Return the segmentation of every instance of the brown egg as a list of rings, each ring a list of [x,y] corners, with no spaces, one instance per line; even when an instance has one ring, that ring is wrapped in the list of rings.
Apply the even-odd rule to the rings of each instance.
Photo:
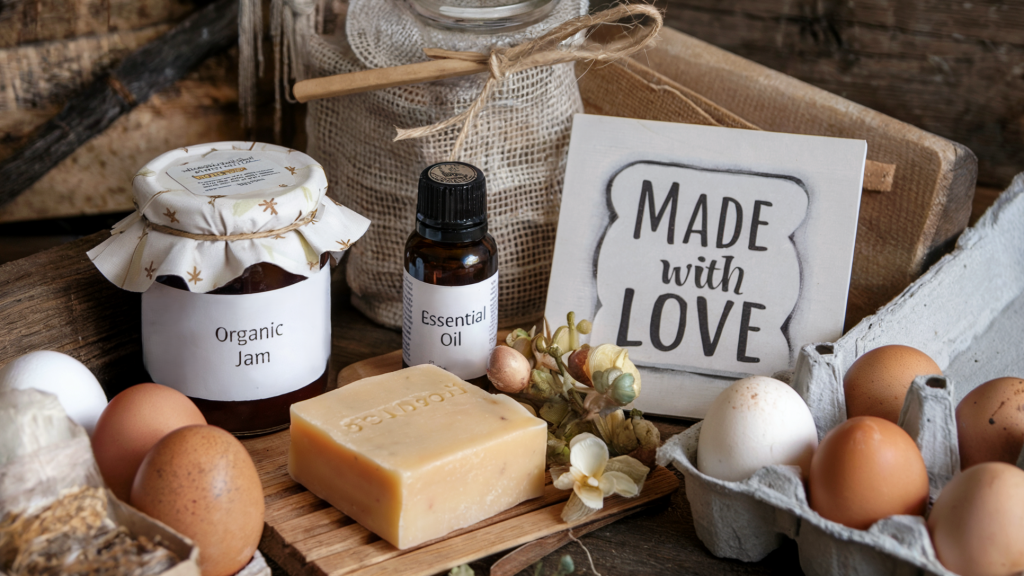
[[[201,412],[188,397],[174,389],[154,383],[145,383],[128,388],[114,397],[101,414],[91,440],[96,459],[105,482],[119,499],[128,501],[133,481],[140,464],[149,450],[168,433],[183,426],[207,423]]]
[[[956,408],[956,416],[959,450],[962,471],[981,462],[997,461],[1015,464],[1024,444],[1024,380],[1016,378],[998,378],[985,383],[968,393]]]
[[[263,527],[264,503],[261,483],[252,459],[239,441],[222,429],[212,426],[188,426],[170,433],[157,443],[144,459],[133,484],[130,503],[143,512],[161,521],[193,540],[200,549],[199,565],[203,576],[228,576],[234,574],[250,561],[259,543]]]
[[[855,361],[847,371],[843,381],[848,419],[859,416],[875,416],[896,423],[905,400],[906,394],[916,376],[925,375],[942,375],[941,369],[928,355],[912,347],[899,345],[889,345],[874,349],[864,354]]]
[[[988,462],[979,464],[957,475],[943,488],[930,513],[927,524],[938,559],[948,569],[962,576],[1008,576],[1020,573],[1024,568],[1024,507],[1024,471],[1005,463]]]
[[[923,514],[929,494],[928,476],[923,458],[913,439],[903,430],[888,420],[868,416],[849,419],[831,430],[820,443],[812,459],[808,483],[810,506],[824,518],[858,529],[866,529],[880,519],[897,514]]]

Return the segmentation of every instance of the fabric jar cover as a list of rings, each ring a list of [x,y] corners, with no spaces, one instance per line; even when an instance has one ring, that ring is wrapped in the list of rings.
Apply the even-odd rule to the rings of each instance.
[[[87,253],[104,276],[118,287],[135,292],[145,292],[158,276],[173,275],[184,279],[192,292],[205,293],[223,286],[241,275],[246,268],[257,263],[271,263],[291,273],[308,277],[320,270],[320,256],[327,251],[337,258],[368,230],[369,220],[327,197],[327,178],[321,165],[302,152],[274,145],[249,142],[218,142],[177,149],[164,154],[149,162],[133,177],[135,212],[114,226],[111,237]]]

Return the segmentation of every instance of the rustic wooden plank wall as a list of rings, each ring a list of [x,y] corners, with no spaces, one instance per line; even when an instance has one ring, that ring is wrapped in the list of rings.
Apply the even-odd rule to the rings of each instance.
[[[1024,1],[1008,0],[657,0],[665,9],[668,24],[687,33],[875,109],[968,146],[980,159],[979,183],[1001,190],[1024,165]],[[35,127],[56,113],[68,96],[129,51],[155,37],[196,7],[201,0],[3,0],[0,4],[0,159],[12,152]],[[130,206],[128,186],[111,174],[132,170],[160,152],[191,141],[244,137],[237,123],[234,59],[210,62],[165,97],[142,106],[93,143],[68,160],[16,201],[0,209],[0,222],[122,210]],[[116,165],[108,165],[115,149],[120,157]],[[124,142],[131,142],[131,152],[124,154]]]
[[[1017,0],[656,0],[666,11],[667,24],[691,35],[879,111],[970,147],[979,158],[979,182],[1002,189],[1017,172],[1024,171],[1024,2]]]
[[[5,0],[0,6],[0,158],[6,157],[25,142],[35,128],[56,114],[72,95],[119,62],[123,56],[164,33],[201,3],[193,0]],[[213,57],[175,85],[118,120],[105,133],[87,143],[19,197],[0,208],[0,222],[9,222],[131,210],[130,175],[146,162],[164,151],[196,142],[244,138],[237,106],[237,60],[229,54]]]

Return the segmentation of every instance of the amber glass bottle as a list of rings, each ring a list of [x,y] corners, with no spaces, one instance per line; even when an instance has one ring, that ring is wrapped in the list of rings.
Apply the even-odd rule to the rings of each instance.
[[[485,376],[487,359],[495,343],[498,317],[498,262],[497,245],[487,231],[486,186],[484,173],[467,163],[446,162],[430,166],[422,172],[419,182],[416,225],[405,246],[403,296],[403,364],[409,366],[427,363],[438,365],[466,380],[475,380]]]
[[[317,396],[325,392],[328,383],[329,359],[321,375],[313,381],[281,395],[250,400],[226,401],[190,397],[203,414],[209,424],[218,426],[240,437],[258,435],[280,430],[288,426],[290,418],[289,411],[291,404]],[[273,264],[259,263],[247,267],[241,275],[225,285],[207,293],[211,295],[243,295],[263,293],[286,288],[308,279],[304,276],[293,274]],[[188,284],[183,278],[176,276],[157,276],[156,282],[170,287],[188,291]],[[329,253],[321,256],[321,269],[329,262]],[[244,382],[234,384],[245,386]]]

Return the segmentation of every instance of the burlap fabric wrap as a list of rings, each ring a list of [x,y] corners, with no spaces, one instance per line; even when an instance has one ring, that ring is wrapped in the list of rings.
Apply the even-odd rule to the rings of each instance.
[[[278,146],[251,142],[223,142],[191,146],[167,152],[146,164],[133,178],[135,212],[116,225],[109,238],[87,254],[106,279],[124,289],[144,293],[159,276],[172,275],[185,279],[191,292],[204,293],[221,287],[242,274],[249,265],[269,262],[295,275],[310,276],[320,270],[320,255],[329,251],[337,259],[366,232],[369,220],[326,197],[327,181],[322,166],[304,153]],[[197,192],[200,181],[210,183],[219,177],[221,189]],[[245,182],[248,174],[259,174],[245,184],[229,185],[233,182]]]
[[[330,195],[375,222],[362,241],[351,249],[346,268],[354,305],[379,324],[398,328],[402,318],[402,271],[404,244],[414,227],[418,175],[424,167],[447,159],[458,133],[458,126],[421,139],[393,142],[396,128],[414,128],[445,120],[468,108],[479,94],[487,76],[477,76],[387,89],[369,93],[310,102],[308,109],[309,154],[321,162],[331,182]],[[499,321],[504,325],[537,319],[542,313],[548,281],[572,117],[582,109],[572,63],[521,71],[505,79],[482,111],[462,149],[459,160],[478,166],[486,173],[488,188],[488,226],[499,247],[500,275]],[[317,77],[425,61],[423,47],[486,52],[495,46],[512,46],[536,37],[564,21],[587,13],[587,0],[562,0],[547,19],[526,29],[501,35],[477,35],[433,29],[420,23],[395,0],[351,0],[346,20],[346,38],[316,36],[312,16],[303,16],[289,0],[294,30],[285,30],[286,52],[292,52],[297,77]]]

